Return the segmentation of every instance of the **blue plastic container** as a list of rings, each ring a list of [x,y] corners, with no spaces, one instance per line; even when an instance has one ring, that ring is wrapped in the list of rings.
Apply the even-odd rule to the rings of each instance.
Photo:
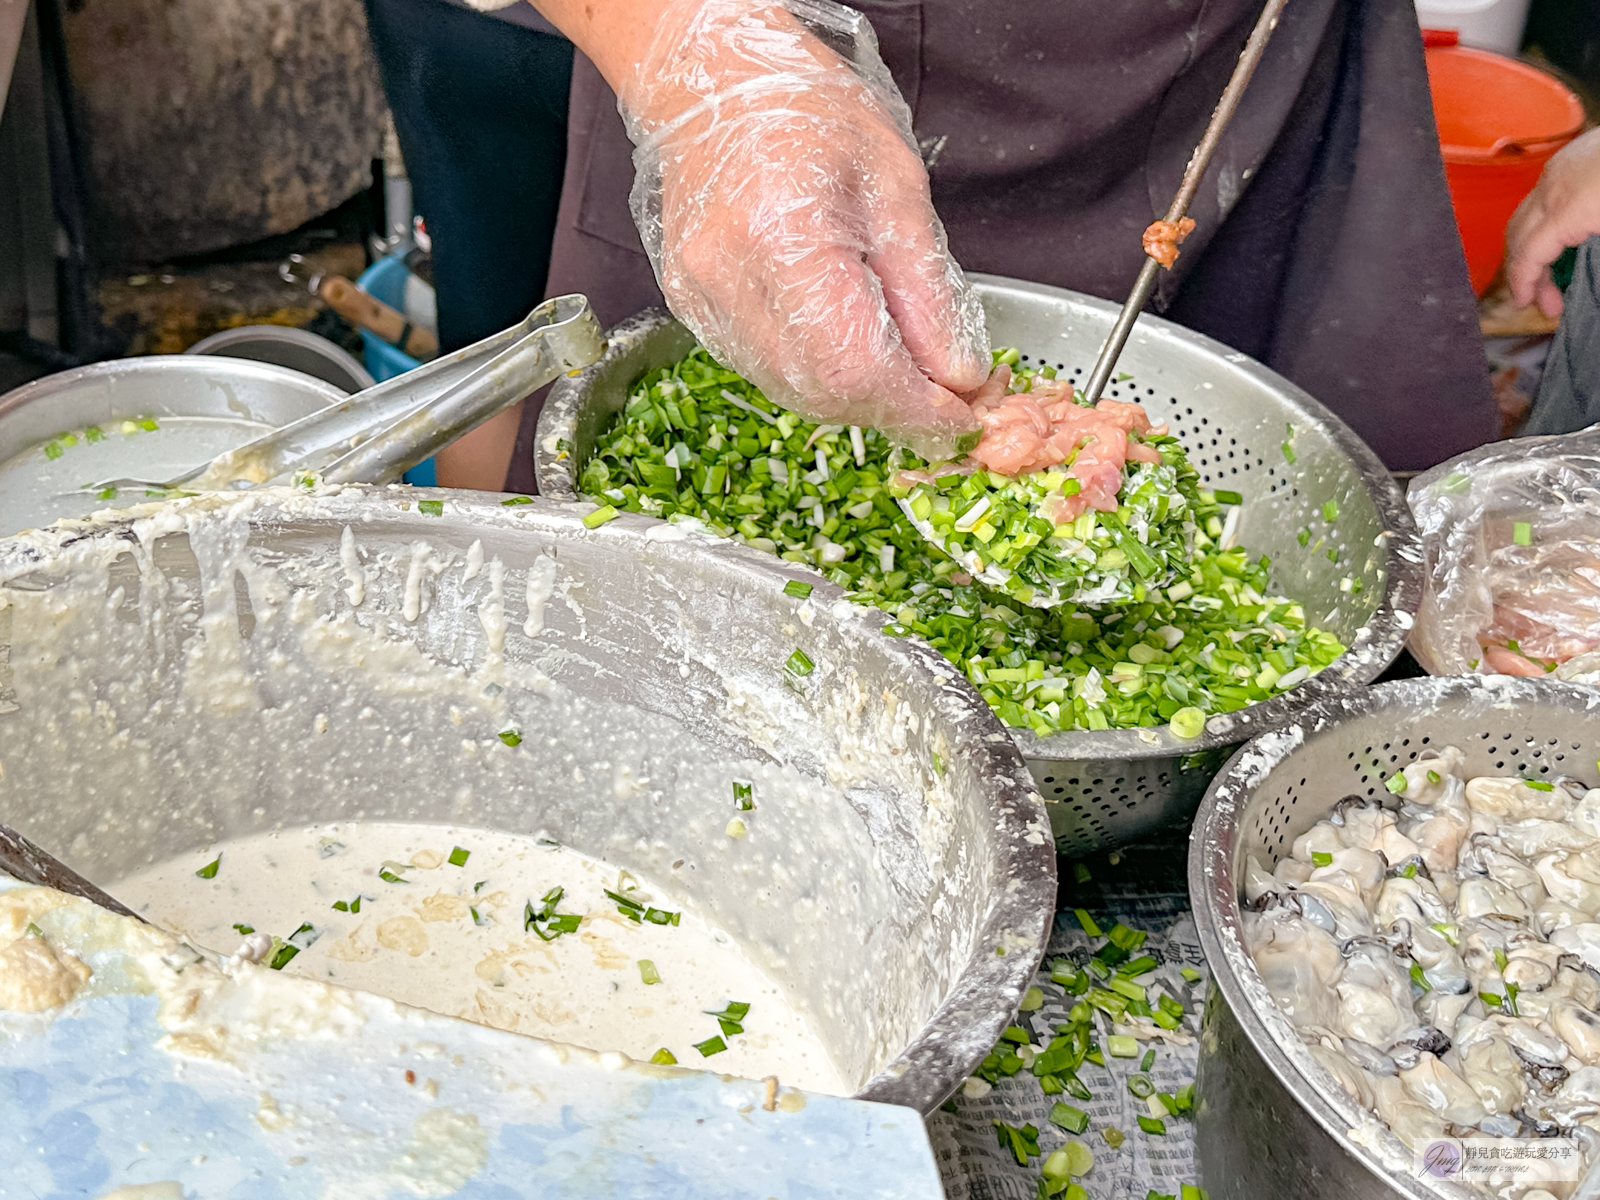
[[[405,282],[409,273],[402,255],[393,255],[378,261],[360,275],[356,282],[359,288],[383,303],[403,312]],[[376,382],[381,382],[421,365],[420,361],[365,329],[359,330],[364,346],[364,364]],[[404,482],[416,486],[431,487],[437,485],[434,459],[428,459],[405,473]]]

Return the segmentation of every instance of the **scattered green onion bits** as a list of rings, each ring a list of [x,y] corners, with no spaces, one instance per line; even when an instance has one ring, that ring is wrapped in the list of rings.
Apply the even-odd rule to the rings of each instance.
[[[1303,606],[1270,590],[1270,562],[1239,547],[1223,548],[1222,497],[1201,489],[1197,502],[1207,507],[1181,574],[1168,586],[1133,585],[1130,600],[1103,607],[1036,609],[974,581],[917,533],[889,490],[891,445],[879,431],[808,422],[771,404],[759,390],[697,349],[682,360],[644,376],[578,476],[580,490],[596,503],[668,519],[693,519],[716,533],[820,571],[857,603],[877,607],[890,616],[887,634],[921,637],[957,666],[1007,725],[1045,735],[1064,730],[1167,726],[1183,712],[1173,734],[1198,738],[1205,717],[1269,699],[1330,665],[1345,649],[1335,636],[1308,623]],[[793,680],[812,664],[803,654],[785,664]]]
[[[209,880],[215,878],[219,870],[221,857],[219,853],[219,856],[211,862],[202,867],[195,872],[196,876],[200,878]]]

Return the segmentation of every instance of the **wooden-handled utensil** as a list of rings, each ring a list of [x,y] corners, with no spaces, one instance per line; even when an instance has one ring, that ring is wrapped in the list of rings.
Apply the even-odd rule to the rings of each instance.
[[[336,275],[324,280],[320,290],[321,298],[342,317],[420,360],[432,359],[439,352],[437,338],[427,330],[411,324],[402,313],[362,291],[349,279]]]

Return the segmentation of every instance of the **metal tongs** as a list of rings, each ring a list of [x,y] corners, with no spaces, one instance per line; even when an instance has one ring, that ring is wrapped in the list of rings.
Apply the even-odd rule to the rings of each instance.
[[[354,394],[164,482],[114,478],[87,485],[83,491],[129,488],[194,491],[243,489],[315,475],[327,483],[387,483],[559,375],[581,369],[598,359],[604,347],[602,332],[585,296],[573,293],[543,302],[522,322],[463,349]]]

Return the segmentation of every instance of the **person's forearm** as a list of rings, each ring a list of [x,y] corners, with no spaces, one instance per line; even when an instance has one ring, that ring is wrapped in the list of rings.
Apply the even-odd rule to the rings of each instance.
[[[779,0],[751,0],[741,5],[718,5],[705,24],[695,25],[705,6],[698,0],[528,0],[583,51],[618,95],[631,119],[646,129],[671,119],[706,96],[753,79],[838,65],[836,57],[802,27]]]
[[[613,90],[619,90],[628,66],[643,57],[673,0],[536,0],[533,5],[559,29],[592,61]]]

